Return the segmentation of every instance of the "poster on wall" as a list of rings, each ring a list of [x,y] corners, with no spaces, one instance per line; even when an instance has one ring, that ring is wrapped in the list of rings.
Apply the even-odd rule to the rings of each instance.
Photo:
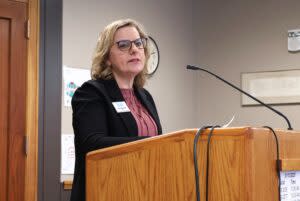
[[[74,173],[75,161],[75,155],[74,138],[74,134],[62,134],[61,141],[61,174],[72,174]]]
[[[74,94],[75,90],[79,87],[86,81],[90,79],[90,69],[78,68],[69,67],[64,65],[63,68],[63,75],[64,95],[63,93],[64,101],[64,106],[67,107],[71,107],[71,100]]]

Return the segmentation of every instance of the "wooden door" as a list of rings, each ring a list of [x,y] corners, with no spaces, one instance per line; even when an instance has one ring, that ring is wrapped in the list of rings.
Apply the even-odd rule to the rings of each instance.
[[[25,126],[26,121],[25,117],[26,105],[26,78],[27,56],[27,41],[25,33],[26,21],[27,4],[23,2],[4,0],[0,0],[0,201],[24,201],[25,177],[25,161],[26,157],[25,152]]]

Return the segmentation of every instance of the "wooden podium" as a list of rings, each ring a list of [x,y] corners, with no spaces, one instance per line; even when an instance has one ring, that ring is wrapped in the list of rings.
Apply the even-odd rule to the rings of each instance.
[[[88,153],[86,160],[86,195],[87,201],[196,201],[194,164],[193,159],[193,143],[197,129],[188,129],[151,138],[99,150]],[[209,173],[209,190],[208,195],[210,201],[279,201],[278,194],[278,181],[276,161],[277,157],[275,138],[270,130],[263,128],[240,127],[236,128],[215,129],[211,138],[210,146]],[[291,131],[275,130],[279,141],[280,168],[285,171],[290,170],[300,170],[300,132]],[[198,144],[198,163],[201,200],[205,201],[206,183],[206,150],[209,130],[205,130],[199,139]]]

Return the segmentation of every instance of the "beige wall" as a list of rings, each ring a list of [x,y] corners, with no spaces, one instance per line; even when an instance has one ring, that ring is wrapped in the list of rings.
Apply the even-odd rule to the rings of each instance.
[[[289,53],[287,50],[287,31],[290,29],[300,29],[300,0],[290,0],[286,1],[278,0],[267,0],[263,1],[257,0],[246,1],[232,0],[225,1],[217,0],[202,0],[197,3],[198,12],[197,21],[198,44],[197,59],[197,63],[206,66],[210,70],[222,76],[228,80],[240,86],[240,76],[241,72],[247,72],[268,71],[300,68],[300,53]],[[223,124],[235,114],[235,120],[232,125],[235,126],[245,125],[258,126],[268,125],[276,128],[287,128],[286,122],[280,117],[269,110],[261,106],[253,107],[241,107],[241,98],[239,93],[214,78],[202,73],[197,78],[198,85],[197,118],[200,125],[207,124]],[[274,108],[279,110],[288,116],[294,129],[300,130],[300,105],[293,105],[275,106]]]
[[[196,76],[192,73],[186,71],[184,67],[188,63],[195,63],[196,59],[196,43],[194,42],[196,37],[193,30],[194,23],[193,12],[193,0],[153,0],[149,1],[131,0],[112,0],[108,1],[92,0],[87,1],[77,0],[63,0],[63,64],[68,66],[89,68],[91,64],[91,59],[98,35],[105,25],[117,19],[130,17],[143,23],[147,31],[156,41],[160,49],[161,61],[158,69],[156,73],[149,81],[146,87],[152,94],[156,102],[163,127],[163,132],[169,132],[180,129],[192,127],[196,125],[196,112],[194,108],[196,104]],[[72,133],[71,116],[72,112],[70,108],[62,107],[62,133]]]
[[[286,124],[283,119],[270,111],[260,106],[250,107],[241,107],[241,99],[240,94],[217,80],[203,73],[187,72],[184,68],[187,63],[202,65],[239,86],[241,72],[269,71],[300,68],[300,53],[292,54],[287,51],[287,30],[291,29],[300,28],[300,0],[267,0],[263,1],[257,0],[246,1],[232,0],[225,1],[219,0],[187,0],[156,0],[148,1],[130,0],[126,1],[120,0],[103,1],[97,0],[90,0],[88,4],[78,0],[64,0],[63,19],[63,64],[70,66],[89,68],[92,54],[98,34],[107,23],[120,18],[131,17],[143,23],[150,35],[156,39],[160,48],[161,56],[161,62],[159,68],[154,77],[150,79],[146,87],[153,95],[156,101],[165,133],[179,129],[226,123],[235,114],[235,119],[232,126],[241,126],[245,125],[258,126],[267,125],[277,128],[287,128]],[[289,117],[294,128],[300,130],[300,105],[295,105],[274,106]],[[71,133],[71,110],[62,107],[62,133]]]

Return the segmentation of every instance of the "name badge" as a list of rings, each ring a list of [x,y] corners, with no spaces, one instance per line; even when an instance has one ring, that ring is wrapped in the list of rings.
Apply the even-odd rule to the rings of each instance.
[[[124,101],[120,101],[118,102],[112,102],[112,103],[114,107],[118,113],[130,112],[130,110],[127,105]]]

